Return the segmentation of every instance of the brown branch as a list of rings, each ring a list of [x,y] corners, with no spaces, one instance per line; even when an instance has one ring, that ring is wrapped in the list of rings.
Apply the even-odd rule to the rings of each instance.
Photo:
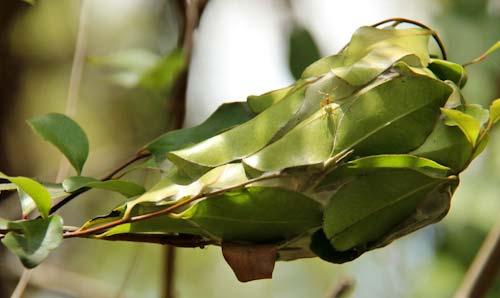
[[[170,245],[178,247],[191,248],[197,248],[195,247],[203,248],[207,245],[218,244],[212,240],[208,240],[200,236],[184,234],[175,235],[155,234],[145,234],[123,233],[101,238],[96,238],[97,240],[118,241],[136,242],[145,243],[157,244],[164,245]]]
[[[500,219],[499,219],[489,233],[484,241],[475,258],[469,268],[463,280],[461,285],[455,294],[454,298],[471,298],[469,297],[480,298],[485,297],[492,285],[500,269]]]
[[[354,280],[351,278],[345,278],[339,282],[327,296],[327,298],[344,298],[353,290],[354,286]]]
[[[224,193],[228,191],[238,189],[250,184],[261,181],[279,178],[283,177],[283,174],[272,174],[274,175],[263,176],[249,180],[239,184],[221,189],[208,193],[201,193],[188,199],[181,200],[170,206],[160,210],[153,212],[130,217],[126,217],[98,226],[91,228],[67,232],[63,234],[63,238],[86,237],[97,234],[111,228],[122,224],[135,222],[153,218],[171,213],[176,210],[193,202],[201,199],[216,196]]]

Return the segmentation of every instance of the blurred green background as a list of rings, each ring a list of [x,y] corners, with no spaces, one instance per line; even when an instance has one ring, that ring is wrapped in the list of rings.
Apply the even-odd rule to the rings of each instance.
[[[413,18],[430,24],[443,38],[451,60],[464,63],[480,55],[500,37],[500,0],[420,0],[409,3],[393,0],[310,1],[302,0],[287,1],[213,0],[208,3],[196,34],[188,83],[186,127],[199,123],[223,101],[244,100],[246,96],[285,86],[293,80],[296,66],[289,67],[289,53],[296,61],[305,61],[318,54],[329,55],[339,50],[357,27],[395,16]],[[175,289],[176,297],[324,297],[346,277],[355,280],[354,297],[451,297],[487,233],[500,215],[500,128],[492,132],[489,147],[464,174],[448,215],[443,221],[397,241],[386,248],[367,253],[350,264],[334,265],[315,259],[278,263],[272,280],[239,283],[224,261],[218,247],[177,250]],[[85,0],[87,38],[84,68],[75,118],[87,132],[92,147],[85,174],[100,176],[130,156],[145,143],[170,128],[171,104],[162,88],[148,88],[137,82],[142,73],[154,66],[176,46],[180,24],[174,0]],[[18,0],[2,0],[0,6],[0,169],[8,174],[32,176],[44,181],[54,181],[61,156],[55,149],[35,136],[26,124],[24,119],[49,112],[64,112],[80,11],[80,2],[38,0],[34,6]],[[25,297],[160,297],[163,280],[163,247],[154,245],[72,239],[67,241],[43,264],[35,269]],[[469,67],[469,79],[463,93],[469,102],[487,105],[500,95],[500,54],[496,53],[482,64]],[[88,218],[104,213],[124,200],[120,196],[93,190],[68,205],[61,211],[67,225],[79,225]],[[0,297],[7,297],[16,284],[23,267],[15,257],[0,247]],[[21,214],[16,196],[1,196],[0,201],[0,217],[15,219]],[[500,277],[497,282],[487,297],[500,297]],[[154,175],[137,175],[137,179],[150,183],[155,179]],[[313,37],[303,32],[304,27]]]

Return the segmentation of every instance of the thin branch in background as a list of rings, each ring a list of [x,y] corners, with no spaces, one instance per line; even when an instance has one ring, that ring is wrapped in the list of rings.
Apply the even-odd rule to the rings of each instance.
[[[87,16],[86,1],[84,0],[80,0],[79,18],[79,22],[77,30],[77,36],[70,77],[67,97],[66,102],[65,114],[70,117],[74,117],[76,113],[77,103],[78,103],[81,80],[86,53],[87,35]],[[66,177],[69,171],[69,162],[63,157],[61,157],[56,178],[56,182],[60,181],[65,177]]]
[[[69,116],[74,116],[78,100],[78,96],[83,68],[84,60],[86,49],[86,25],[87,19],[86,12],[87,12],[85,0],[81,0],[79,10],[79,21],[77,31],[77,37],[71,71],[67,98],[65,112]],[[33,270],[24,269],[21,277],[11,297],[22,297],[25,290],[29,283],[30,278],[32,274]],[[61,159],[56,177],[56,181],[61,181],[67,174],[69,170],[69,163],[63,156]]]
[[[175,258],[176,250],[174,246],[169,245],[165,246],[164,267],[164,278],[163,297],[170,298],[175,297],[175,288],[174,284],[175,268]]]
[[[128,267],[123,280],[119,288],[119,290],[115,298],[119,298],[124,297],[125,290],[128,283],[138,263],[138,261],[142,251],[142,245],[137,245],[129,263],[128,262]]]
[[[28,284],[33,271],[28,269],[24,269],[22,274],[17,284],[15,289],[11,295],[11,298],[18,298],[22,297],[25,290]]]
[[[498,219],[495,225],[488,234],[466,274],[461,285],[455,294],[454,298],[471,298],[469,297],[480,298],[485,297],[492,285],[500,270],[500,219]]]
[[[345,298],[351,293],[353,289],[355,284],[353,279],[351,278],[346,277],[341,280],[326,297],[329,298]]]

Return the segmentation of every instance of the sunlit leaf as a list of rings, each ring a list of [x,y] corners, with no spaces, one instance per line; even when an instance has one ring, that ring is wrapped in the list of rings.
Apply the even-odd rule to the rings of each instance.
[[[32,268],[38,265],[47,257],[50,252],[59,246],[62,241],[63,221],[59,215],[54,215],[44,219],[37,219],[26,221],[8,222],[8,228],[14,230],[10,232],[2,239],[2,243],[11,251],[18,256],[21,261],[26,268]]]
[[[71,193],[79,190],[83,188],[94,188],[108,190],[120,193],[127,197],[132,197],[140,195],[145,192],[145,188],[137,184],[129,181],[117,180],[109,180],[103,181],[90,177],[78,176],[74,176],[68,178],[63,181],[62,186],[66,192]]]
[[[31,118],[28,122],[34,131],[45,140],[57,147],[66,157],[74,167],[78,174],[80,174],[86,160],[87,160],[89,149],[89,144],[86,134],[78,124],[70,118],[62,114],[54,113],[48,114]]]
[[[494,124],[498,121],[500,120],[500,98],[493,101],[490,107],[490,118],[492,123]]]
[[[460,128],[467,138],[470,143],[475,146],[478,137],[481,129],[481,124],[479,120],[470,115],[460,111],[451,109],[441,108],[442,112],[446,117],[445,124],[449,126],[456,126]]]
[[[287,87],[271,91],[257,96],[253,95],[247,97],[247,102],[250,109],[256,114],[260,113],[269,107],[285,97],[285,95],[293,88],[293,84],[292,86]]]
[[[9,177],[0,172],[0,178],[8,180],[17,185],[20,190],[28,195],[34,202],[40,213],[43,217],[47,217],[51,207],[51,198],[50,194],[44,186],[36,181],[32,179],[25,177]]]

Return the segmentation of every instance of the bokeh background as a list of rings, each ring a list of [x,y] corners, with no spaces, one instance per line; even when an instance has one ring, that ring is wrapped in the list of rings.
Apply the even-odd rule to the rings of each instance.
[[[202,122],[221,102],[245,99],[247,95],[260,93],[288,85],[294,80],[289,64],[290,36],[294,28],[306,28],[311,34],[322,56],[336,53],[348,40],[357,27],[395,16],[415,19],[428,24],[439,32],[447,46],[450,60],[463,63],[477,57],[500,37],[500,0],[425,0],[411,1],[385,0],[211,0],[206,7],[196,34],[188,81],[186,127]],[[278,263],[272,279],[240,284],[224,261],[219,248],[178,249],[175,270],[175,293],[180,297],[324,297],[343,280],[350,278],[355,281],[354,297],[451,297],[488,231],[500,216],[500,128],[492,132],[490,145],[462,176],[461,185],[454,196],[450,213],[443,221],[397,241],[386,248],[370,252],[349,264],[334,265],[315,259]],[[75,118],[89,135],[91,151],[85,174],[99,176],[126,159],[145,143],[171,127],[172,111],[164,90],[140,86],[138,78],[177,46],[179,21],[173,0],[85,0],[86,35],[85,60]],[[17,0],[1,0],[0,5],[0,169],[11,175],[33,176],[43,181],[54,181],[60,160],[60,153],[34,135],[25,122],[26,118],[50,112],[64,112],[80,12],[80,1],[57,1],[39,0],[33,5]],[[72,239],[67,241],[41,265],[34,270],[26,297],[159,297],[162,290],[164,249],[156,245]],[[463,94],[469,102],[487,105],[500,95],[500,53],[481,64],[469,67],[469,80]],[[122,202],[124,198],[107,192],[91,191],[68,205],[61,212],[68,225],[78,225],[90,217],[102,214]],[[9,297],[22,271],[22,266],[14,256],[0,246],[0,297]],[[17,219],[20,211],[16,195],[0,196],[0,217]],[[500,297],[500,277],[495,284],[488,297]],[[136,177],[150,184],[155,180],[154,175]]]

